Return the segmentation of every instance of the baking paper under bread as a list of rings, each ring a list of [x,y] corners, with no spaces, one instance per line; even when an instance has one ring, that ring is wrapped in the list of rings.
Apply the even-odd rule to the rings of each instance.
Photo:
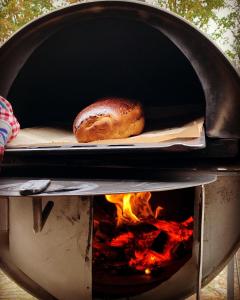
[[[200,118],[184,125],[180,127],[171,128],[159,130],[155,130],[150,132],[145,132],[137,136],[121,139],[101,140],[88,143],[78,143],[75,138],[72,132],[65,129],[60,128],[48,127],[36,127],[21,129],[19,134],[16,139],[11,142],[6,146],[9,148],[18,148],[52,146],[61,146],[66,145],[73,146],[80,145],[78,146],[91,145],[111,145],[151,143],[159,143],[171,140],[178,139],[193,139],[198,138],[202,135],[204,118]]]

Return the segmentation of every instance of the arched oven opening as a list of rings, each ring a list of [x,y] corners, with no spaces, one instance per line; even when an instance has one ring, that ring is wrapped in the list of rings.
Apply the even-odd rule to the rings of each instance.
[[[22,128],[39,126],[62,127],[71,133],[73,121],[79,111],[96,100],[106,97],[123,97],[139,101],[144,106],[145,120],[145,132],[181,126],[205,115],[205,98],[201,84],[190,62],[177,46],[157,29],[144,22],[125,17],[106,17],[84,18],[75,23],[65,26],[52,35],[38,47],[33,52],[23,66],[12,85],[8,96],[11,101]]]

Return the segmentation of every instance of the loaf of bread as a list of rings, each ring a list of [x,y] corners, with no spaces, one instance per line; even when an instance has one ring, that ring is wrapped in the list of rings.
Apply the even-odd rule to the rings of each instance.
[[[144,116],[141,104],[137,102],[126,99],[118,98],[106,98],[97,101],[84,109],[79,113],[75,119],[73,126],[73,131],[78,142],[89,142],[99,140],[110,139],[127,138],[127,137],[140,134],[143,130],[144,126]]]

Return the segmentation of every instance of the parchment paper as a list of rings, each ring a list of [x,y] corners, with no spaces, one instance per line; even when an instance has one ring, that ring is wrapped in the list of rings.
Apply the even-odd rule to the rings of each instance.
[[[122,139],[116,139],[96,141],[88,143],[78,143],[75,138],[75,137],[71,131],[62,128],[48,127],[35,127],[22,129],[16,139],[10,142],[7,146],[7,148],[18,148],[52,146],[61,146],[66,145],[73,146],[80,145],[78,146],[99,145],[109,145],[144,144],[148,143],[151,144],[164,142],[174,140],[178,145],[180,140],[198,139],[203,136],[203,118],[200,118],[184,125],[180,127],[171,128],[159,130],[156,130],[148,132],[144,132],[140,135]]]

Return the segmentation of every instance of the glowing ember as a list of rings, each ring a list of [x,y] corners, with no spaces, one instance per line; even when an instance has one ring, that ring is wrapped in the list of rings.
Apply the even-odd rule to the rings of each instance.
[[[160,219],[161,212],[163,208],[159,206],[153,210],[150,203],[151,195],[151,192],[134,193],[111,195],[105,195],[107,201],[115,205],[116,211],[116,223],[115,225],[103,220],[94,221],[94,231],[95,231],[93,243],[94,252],[93,253],[94,263],[98,260],[104,261],[109,263],[111,267],[119,269],[127,266],[131,269],[145,273],[146,275],[150,275],[153,271],[168,265],[175,259],[180,245],[184,248],[186,243],[191,241],[193,233],[193,218],[191,217],[183,222],[168,221]]]
[[[142,245],[141,241],[136,245],[138,246],[134,256],[129,262],[129,265],[140,271],[144,271],[147,266],[150,270],[159,267],[163,267],[173,259],[176,250],[179,244],[190,239],[192,235],[193,231],[192,229],[188,229],[186,225],[190,225],[193,221],[192,216],[187,221],[180,223],[174,222],[170,222],[158,220],[154,222],[154,226],[159,229],[157,231],[157,237],[161,232],[165,232],[168,236],[167,240],[161,253],[157,252],[145,247],[141,247]]]
[[[148,268],[145,269],[145,274],[148,275],[152,274],[151,273],[151,270]]]

